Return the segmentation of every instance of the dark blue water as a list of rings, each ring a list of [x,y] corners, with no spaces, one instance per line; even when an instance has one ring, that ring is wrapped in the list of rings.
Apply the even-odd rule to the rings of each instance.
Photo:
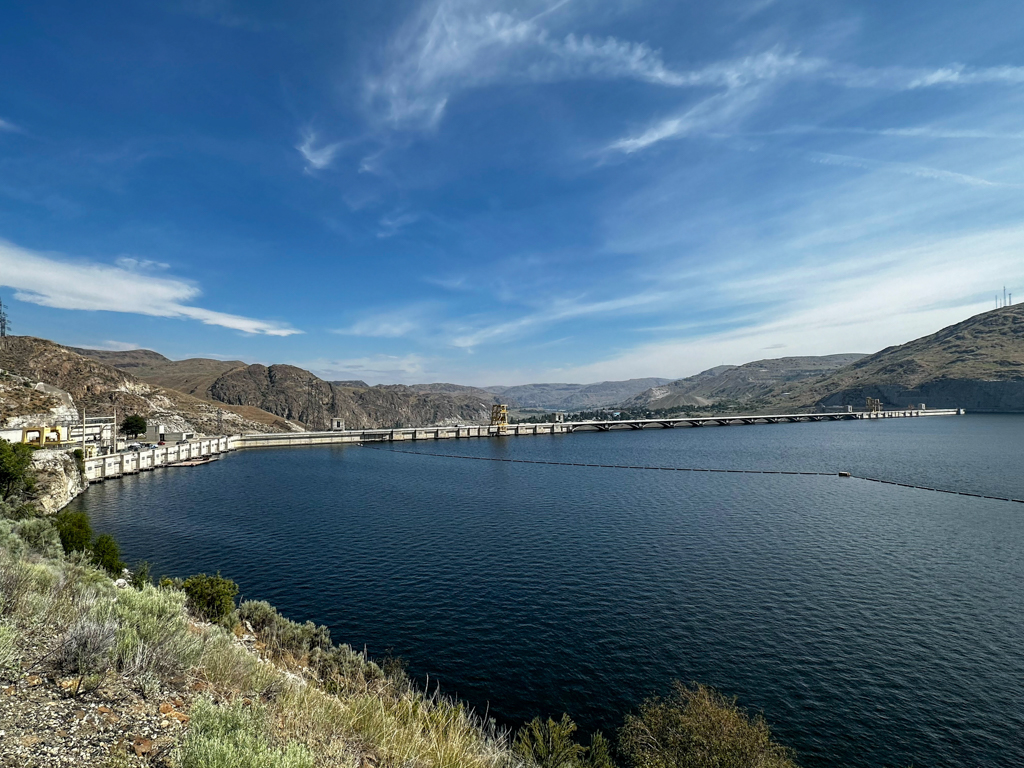
[[[292,618],[326,623],[336,640],[405,658],[411,673],[514,726],[538,714],[570,713],[586,729],[615,730],[626,713],[650,693],[665,692],[673,679],[708,682],[765,714],[779,739],[795,748],[806,766],[1024,766],[1024,504],[973,499],[834,477],[696,474],[464,461],[353,447],[241,451],[207,467],[161,470],[93,487],[75,503],[121,542],[128,559],[149,559],[162,574],[220,571],[239,582],[245,598],[267,599]],[[914,419],[426,442],[400,445],[407,450],[576,462],[852,472],[911,483],[1024,498],[1024,417],[969,416]]]

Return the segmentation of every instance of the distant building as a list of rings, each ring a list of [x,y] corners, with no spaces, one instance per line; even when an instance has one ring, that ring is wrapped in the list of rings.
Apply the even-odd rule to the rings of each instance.
[[[345,421],[343,418],[332,417],[330,423],[330,431],[345,431],[346,428]]]
[[[149,443],[170,442],[176,442],[182,440],[190,440],[196,437],[195,432],[177,431],[173,430],[165,425],[157,423],[148,423],[146,432],[145,439]]]

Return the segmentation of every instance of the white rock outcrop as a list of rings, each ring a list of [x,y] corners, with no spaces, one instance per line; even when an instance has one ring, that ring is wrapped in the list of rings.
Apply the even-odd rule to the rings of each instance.
[[[31,502],[45,515],[55,514],[86,489],[88,482],[80,472],[73,455],[65,451],[51,450],[38,450],[33,455],[32,470],[35,474],[36,482]]]

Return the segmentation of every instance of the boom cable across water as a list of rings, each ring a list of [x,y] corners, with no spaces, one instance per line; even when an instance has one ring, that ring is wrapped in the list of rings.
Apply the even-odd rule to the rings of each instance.
[[[359,443],[361,447],[395,453],[454,459],[560,466],[638,470],[742,474],[821,476],[849,478],[914,489],[969,497],[1018,503],[1024,503],[1024,499],[988,495],[976,493],[936,488],[857,475],[847,472],[797,471],[774,470],[652,466],[642,465],[602,464],[476,456],[406,450],[395,448],[387,448]]]

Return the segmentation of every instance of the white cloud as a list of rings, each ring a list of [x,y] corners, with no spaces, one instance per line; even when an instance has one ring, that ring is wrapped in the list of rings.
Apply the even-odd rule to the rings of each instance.
[[[330,166],[338,152],[344,144],[340,142],[318,145],[318,137],[316,133],[310,132],[305,134],[302,143],[295,147],[305,159],[307,163],[307,169],[321,170]]]
[[[443,0],[428,7],[401,30],[389,46],[388,60],[380,73],[368,78],[364,84],[367,102],[395,126],[426,127],[436,125],[452,96],[462,90],[500,82],[552,82],[582,79],[630,79],[671,87],[738,87],[790,73],[809,73],[821,67],[824,63],[777,49],[691,71],[673,69],[664,62],[660,52],[642,43],[577,34],[555,35],[537,22],[544,14],[524,19],[505,12],[481,10],[478,3],[454,0]]]
[[[608,300],[588,302],[568,299],[553,300],[548,307],[512,320],[471,328],[462,328],[452,337],[449,343],[455,347],[470,350],[486,342],[498,339],[515,337],[529,331],[534,331],[560,321],[588,316],[629,311],[639,311],[665,300],[669,296],[662,292],[645,292]]]
[[[108,340],[101,343],[95,344],[91,344],[77,345],[83,348],[107,351],[129,351],[143,348],[139,344],[130,342],[124,342],[113,340]]]
[[[164,270],[169,269],[170,265],[166,263],[145,259],[139,259],[132,257],[121,256],[114,260],[116,264],[126,270],[134,271]]]
[[[917,74],[906,86],[910,89],[946,85],[964,85],[986,83],[1024,84],[1024,67],[1003,66],[986,68],[969,68],[961,64],[955,64],[950,66]]]
[[[971,175],[924,166],[905,163],[886,162],[851,156],[831,153],[811,153],[807,156],[814,162],[827,165],[833,165],[870,170],[888,170],[921,178],[925,178],[952,182],[969,186],[992,187],[1017,186],[989,180]]]
[[[17,126],[10,122],[1,118],[0,119],[0,132],[20,132],[20,130]]]
[[[70,261],[24,249],[9,243],[0,242],[0,284],[16,289],[15,297],[20,300],[52,308],[75,310],[111,311],[162,317],[187,318],[248,333],[276,336],[286,336],[302,332],[285,325],[206,309],[190,304],[202,293],[198,287],[181,279],[155,276],[121,266],[83,261]]]
[[[419,323],[412,319],[387,315],[376,315],[353,324],[347,327],[333,330],[332,332],[337,334],[363,337],[396,338],[407,336],[413,334],[421,327]]]
[[[681,115],[658,122],[638,135],[619,139],[610,144],[608,150],[630,154],[645,149],[663,140],[679,138],[716,129],[737,118],[748,110],[760,95],[760,89],[748,88],[736,90],[730,90],[705,99]]]
[[[381,239],[389,238],[397,234],[401,229],[414,223],[420,219],[419,214],[413,213],[397,213],[384,216],[379,220],[380,228],[377,233],[377,237]]]

